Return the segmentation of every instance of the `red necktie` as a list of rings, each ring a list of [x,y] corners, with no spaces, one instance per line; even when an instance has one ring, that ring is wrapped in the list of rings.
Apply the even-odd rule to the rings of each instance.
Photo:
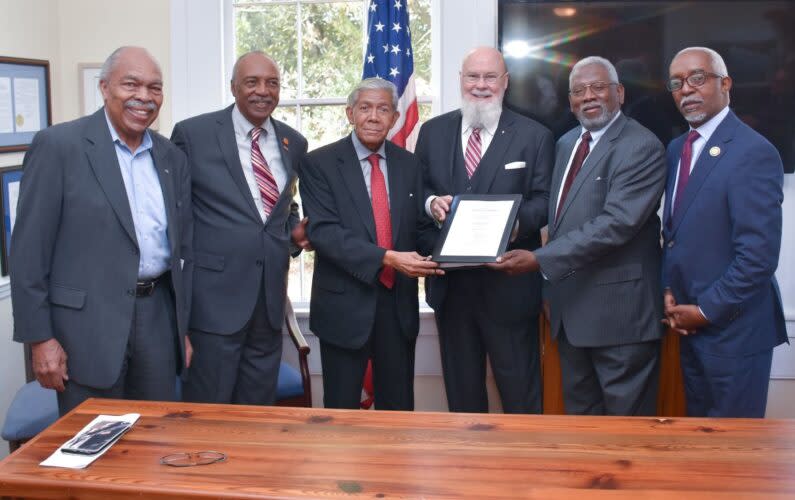
[[[385,180],[380,168],[379,163],[380,155],[375,153],[368,156],[368,160],[371,165],[371,198],[378,246],[388,250],[392,248],[392,234],[390,210]],[[390,289],[394,286],[395,276],[395,272],[394,268],[388,267],[384,267],[380,274],[379,279],[386,288]]]
[[[579,172],[590,150],[589,145],[592,136],[588,130],[582,136],[581,141],[575,154],[563,187],[558,204],[555,219],[557,221],[563,205],[570,189],[576,176]]]
[[[274,177],[261,151],[258,141],[260,134],[265,131],[259,127],[254,127],[251,132],[252,139],[251,152],[252,165],[255,178],[257,184],[261,195],[265,215],[269,216],[279,197],[278,187]]]
[[[465,166],[468,178],[471,178],[478,166],[481,159],[481,144],[480,129],[474,128],[469,137],[465,153]]]
[[[692,145],[700,136],[698,132],[694,130],[691,130],[688,135],[682,149],[679,166],[677,186],[675,192],[675,197],[673,201],[671,215],[673,215],[688,183],[691,169],[692,155]]]

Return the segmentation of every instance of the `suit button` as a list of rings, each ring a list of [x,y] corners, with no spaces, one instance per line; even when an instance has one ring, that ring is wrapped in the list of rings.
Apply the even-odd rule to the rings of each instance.
[[[262,267],[263,263],[263,261],[262,260],[258,260],[257,259],[256,264],[258,267]]]
[[[467,187],[466,191],[469,192],[473,191],[472,190],[472,187],[470,186],[471,187]]]
[[[135,296],[135,290],[131,289],[128,289],[127,291],[127,295],[130,296]]]
[[[669,248],[673,248],[674,244],[674,240],[672,240],[668,242],[667,247]]]

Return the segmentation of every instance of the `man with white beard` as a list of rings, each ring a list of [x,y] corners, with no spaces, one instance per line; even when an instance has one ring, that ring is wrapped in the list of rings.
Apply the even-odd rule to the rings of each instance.
[[[460,75],[462,108],[434,118],[421,127],[415,152],[424,165],[426,211],[439,222],[444,221],[455,194],[522,194],[522,199],[510,248],[533,250],[540,246],[540,229],[546,224],[554,141],[551,132],[536,122],[503,108],[502,103],[509,77],[501,54],[492,47],[475,48],[464,58]],[[538,325],[541,297],[541,279],[535,272],[512,277],[486,268],[450,271],[445,275],[426,279],[426,299],[435,312],[449,411],[466,412],[488,412],[488,404],[485,381],[488,355],[505,413],[541,413],[541,397]]]
[[[660,298],[660,221],[656,214],[666,177],[663,146],[651,132],[635,121],[622,115],[620,108],[624,101],[624,89],[612,64],[602,57],[587,57],[573,66],[569,79],[569,97],[571,109],[581,125],[562,136],[557,145],[549,208],[549,240],[545,247],[532,251],[521,249],[509,251],[490,267],[512,274],[539,271],[545,279],[545,298],[549,301],[552,337],[557,338],[560,351],[565,410],[568,414],[653,415],[656,409],[662,306]]]

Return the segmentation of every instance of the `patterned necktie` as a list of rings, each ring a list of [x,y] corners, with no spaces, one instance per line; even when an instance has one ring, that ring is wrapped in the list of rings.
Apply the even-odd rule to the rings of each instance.
[[[591,135],[589,131],[586,131],[582,136],[581,141],[575,154],[563,187],[558,203],[555,220],[557,221],[566,198],[569,191],[586,158],[590,151],[589,144],[590,146]]]
[[[379,163],[380,155],[375,153],[368,156],[368,160],[371,165],[371,196],[373,213],[376,230],[377,243],[379,247],[387,249],[392,249],[392,235],[391,218],[385,180],[380,168]],[[391,267],[384,267],[380,273],[379,280],[386,288],[390,289],[394,286],[395,276],[395,270]]]
[[[692,153],[692,148],[693,144],[700,136],[698,132],[694,130],[691,130],[688,135],[682,149],[678,173],[678,179],[674,199],[672,205],[673,209],[670,214],[673,215],[679,204],[681,198],[688,183],[691,171]]]
[[[265,215],[269,216],[279,197],[279,193],[277,184],[264,156],[261,151],[258,141],[261,133],[266,133],[261,127],[254,127],[251,132],[252,139],[251,150],[251,158],[254,175],[260,192]]]
[[[481,144],[480,129],[474,128],[471,133],[468,140],[465,155],[465,166],[468,178],[471,179],[481,160]]]

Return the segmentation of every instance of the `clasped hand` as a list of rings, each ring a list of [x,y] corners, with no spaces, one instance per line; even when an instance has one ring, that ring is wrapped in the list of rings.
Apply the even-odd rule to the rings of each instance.
[[[664,296],[665,318],[661,320],[663,324],[667,325],[676,332],[682,335],[689,335],[695,333],[699,329],[709,324],[708,320],[706,319],[697,305],[689,304],[677,304],[672,292],[670,288],[666,288],[664,292]]]

